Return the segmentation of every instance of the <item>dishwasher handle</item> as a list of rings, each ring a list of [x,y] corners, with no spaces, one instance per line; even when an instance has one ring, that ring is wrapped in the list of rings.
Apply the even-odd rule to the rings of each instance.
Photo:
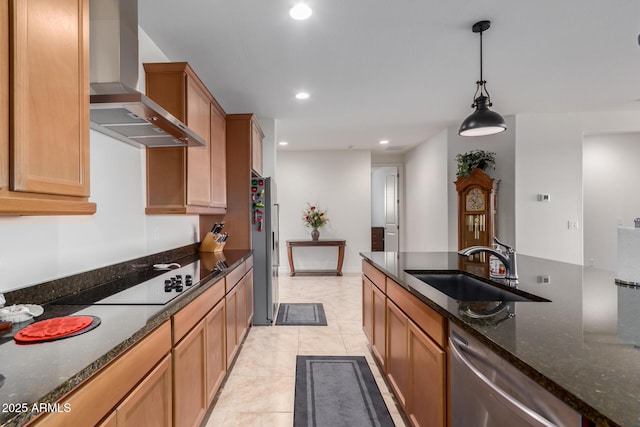
[[[527,420],[536,424],[547,427],[556,427],[556,424],[548,420],[516,399],[494,383],[472,364],[469,360],[465,358],[460,349],[460,345],[466,345],[452,336],[449,338],[450,350],[453,356],[479,379],[490,389],[495,392],[498,396],[507,401],[510,406],[519,413]]]

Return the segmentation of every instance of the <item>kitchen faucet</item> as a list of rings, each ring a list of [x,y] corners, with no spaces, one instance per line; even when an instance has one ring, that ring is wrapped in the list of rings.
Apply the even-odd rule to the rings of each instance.
[[[510,285],[515,285],[518,279],[517,272],[516,257],[516,253],[514,248],[501,242],[494,236],[493,239],[494,243],[504,248],[506,255],[490,247],[480,246],[473,246],[463,249],[457,253],[461,256],[469,256],[481,252],[486,252],[491,254],[498,258],[505,266],[505,281]]]

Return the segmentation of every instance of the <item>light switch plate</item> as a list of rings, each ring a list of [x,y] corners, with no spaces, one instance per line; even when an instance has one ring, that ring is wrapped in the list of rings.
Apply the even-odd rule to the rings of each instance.
[[[549,284],[550,282],[550,276],[548,275],[539,275],[537,278],[538,283],[545,284]]]

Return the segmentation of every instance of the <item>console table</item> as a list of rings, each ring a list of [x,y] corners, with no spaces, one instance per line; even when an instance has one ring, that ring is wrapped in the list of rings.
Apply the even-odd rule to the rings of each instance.
[[[286,242],[290,272],[290,276],[294,276],[297,274],[306,274],[319,275],[329,273],[334,274],[338,276],[342,276],[342,268],[344,256],[344,249],[346,245],[346,240],[336,240],[320,239],[318,240],[287,240]],[[337,266],[336,270],[312,270],[296,271],[294,266],[293,255],[293,247],[338,247],[338,253]]]

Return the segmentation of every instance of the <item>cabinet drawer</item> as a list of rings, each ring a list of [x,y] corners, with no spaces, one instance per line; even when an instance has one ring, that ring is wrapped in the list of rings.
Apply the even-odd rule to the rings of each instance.
[[[362,263],[362,271],[382,292],[386,293],[386,275],[374,267],[368,262],[363,260]]]
[[[226,275],[226,291],[227,293],[233,289],[244,275],[246,271],[246,267],[245,262],[243,262],[232,271]]]
[[[50,413],[37,420],[33,425],[42,426],[70,426],[95,425],[113,409],[134,387],[171,349],[171,329],[168,320],[122,355],[105,367],[66,397],[60,400],[61,408],[67,403],[72,410],[68,412],[60,412]]]
[[[181,340],[209,311],[212,308],[224,297],[225,291],[224,278],[219,280],[203,293],[185,307],[172,316],[173,326],[173,343],[175,344]]]
[[[410,293],[400,285],[390,279],[387,282],[387,295],[409,318],[432,338],[442,348],[446,348],[447,332],[447,323],[446,319]]]

